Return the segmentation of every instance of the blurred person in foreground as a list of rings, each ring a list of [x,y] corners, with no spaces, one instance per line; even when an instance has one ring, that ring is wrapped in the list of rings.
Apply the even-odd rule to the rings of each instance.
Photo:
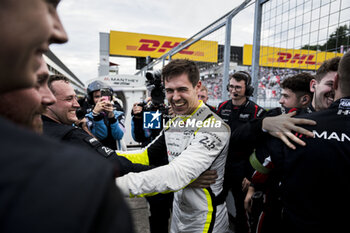
[[[102,159],[98,158],[87,151],[64,145],[42,137],[33,132],[26,129],[21,129],[10,121],[18,121],[14,118],[6,119],[1,116],[0,121],[0,128],[2,132],[1,141],[2,152],[0,156],[0,185],[1,189],[0,202],[0,232],[109,232],[113,231],[124,232],[133,232],[127,207],[113,181],[114,168]],[[67,36],[59,19],[56,8],[60,1],[28,0],[1,0],[0,8],[0,94],[8,93],[25,88],[33,88],[37,84],[37,72],[43,61],[43,55],[51,43],[63,43],[67,41]],[[34,100],[38,104],[48,105],[51,101],[43,101],[46,95],[44,89],[37,88]],[[25,127],[33,128],[32,122],[40,125],[39,117],[35,116],[32,120],[16,122],[18,125],[30,123]],[[25,107],[25,100],[17,103],[18,109]],[[8,106],[2,105],[2,109]],[[84,157],[78,155],[83,153]]]
[[[23,88],[18,90],[10,91],[0,94],[0,106],[3,106],[0,110],[0,115],[21,126],[34,131],[38,133],[38,134],[42,134],[43,130],[43,123],[41,119],[41,115],[47,110],[47,107],[55,103],[56,99],[48,87],[47,83],[48,81],[49,75],[47,66],[43,58],[42,59],[41,65],[36,73],[37,77],[37,82],[34,87],[30,88]]]

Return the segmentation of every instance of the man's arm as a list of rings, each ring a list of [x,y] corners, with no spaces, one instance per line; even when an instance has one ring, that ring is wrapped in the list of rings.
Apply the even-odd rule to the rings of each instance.
[[[137,173],[131,173],[117,179],[116,182],[126,196],[148,196],[160,193],[165,193],[179,190],[184,188],[210,167],[215,159],[219,156],[223,149],[223,148],[227,146],[229,135],[229,129],[225,132],[219,132],[214,135],[208,132],[198,132],[188,147],[176,158],[167,165],[156,168],[145,172]]]
[[[106,158],[111,162],[118,167],[118,172],[117,176],[121,176],[126,174],[130,172],[136,172],[145,171],[153,168],[150,166],[134,163],[127,159],[123,157],[116,154],[114,150],[102,145],[97,139],[86,133],[83,129],[79,128],[72,128],[61,140],[70,144],[79,146],[87,149]]]
[[[288,138],[294,142],[304,147],[305,143],[293,134],[292,131],[312,137],[313,137],[313,133],[297,125],[314,125],[317,123],[312,120],[300,118],[291,118],[296,115],[296,112],[289,113],[276,116],[268,112],[266,118],[254,119],[252,120],[234,130],[231,135],[231,139],[230,144],[239,146],[244,145],[249,146],[253,148],[256,147],[257,143],[264,140],[267,135],[267,133],[282,140],[286,145],[292,149],[295,149],[295,146],[288,139]]]
[[[130,151],[117,151],[117,154],[126,158],[132,162],[141,164],[146,165],[160,166],[164,165],[168,163],[168,159],[166,146],[165,141],[164,131],[162,131],[153,141],[144,148],[140,150]]]
[[[300,139],[291,132],[293,131],[297,133],[307,135],[305,136],[313,137],[313,133],[297,125],[316,125],[316,122],[312,120],[300,118],[291,118],[296,115],[296,112],[292,112],[290,113],[281,115],[273,117],[267,117],[263,119],[262,124],[262,130],[267,131],[271,135],[282,140],[288,147],[292,149],[296,149],[295,145],[289,141],[290,140],[302,146],[306,146],[305,142]]]

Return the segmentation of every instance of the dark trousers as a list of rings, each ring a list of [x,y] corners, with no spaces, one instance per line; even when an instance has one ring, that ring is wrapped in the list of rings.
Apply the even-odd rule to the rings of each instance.
[[[158,194],[154,196],[148,197],[146,198],[149,204],[150,208],[150,214],[151,214],[149,218],[150,230],[151,233],[167,233],[169,229],[169,220],[172,208],[173,197],[173,193],[168,193],[170,194]]]
[[[234,198],[236,211],[236,217],[234,223],[235,229],[235,233],[249,233],[249,226],[248,217],[244,207],[244,200],[247,193],[242,191],[242,182],[245,175],[244,173],[245,169],[245,161],[238,162],[234,163],[227,161],[224,179],[223,191],[221,195],[226,199],[227,195],[228,195],[228,191],[231,191]]]

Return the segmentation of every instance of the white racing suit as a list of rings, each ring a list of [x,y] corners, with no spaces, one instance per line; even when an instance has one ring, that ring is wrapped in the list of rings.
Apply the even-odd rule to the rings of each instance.
[[[152,169],[148,171],[137,173],[130,173],[121,177],[117,178],[117,184],[126,196],[135,197],[150,196],[159,193],[175,192],[174,194],[173,211],[170,232],[175,233],[181,232],[196,233],[210,232],[223,233],[228,232],[228,219],[225,201],[219,204],[216,197],[222,190],[224,172],[230,134],[230,127],[224,123],[222,119],[215,114],[206,106],[201,102],[197,109],[189,117],[176,117],[169,121],[160,135],[150,144],[144,149],[140,151],[121,152],[117,154],[123,155],[135,163],[141,163],[147,165],[155,165],[164,158],[168,158],[169,164]],[[187,186],[207,170],[216,170],[218,175],[217,181],[208,188],[192,188]]]

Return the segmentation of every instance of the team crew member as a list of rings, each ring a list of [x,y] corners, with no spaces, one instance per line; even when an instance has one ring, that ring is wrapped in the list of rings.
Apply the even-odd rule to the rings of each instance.
[[[350,121],[349,117],[350,105],[350,53],[346,53],[341,59],[339,64],[338,73],[335,78],[333,87],[335,91],[334,97],[335,101],[328,109],[305,115],[299,116],[317,121],[317,126],[307,126],[307,129],[314,131],[314,137],[309,137],[301,136],[306,143],[306,147],[299,147],[295,150],[291,150],[287,148],[278,141],[271,139],[270,146],[270,154],[276,170],[281,174],[281,194],[283,210],[283,232],[317,233],[348,232],[348,216],[339,210],[339,205],[334,204],[334,201],[339,200],[339,192],[334,192],[334,187],[341,187],[341,194],[347,197],[350,193],[350,189],[347,185],[350,181],[350,177],[348,171],[350,164]],[[341,201],[342,208],[346,209],[350,207],[350,200],[344,197]],[[323,190],[319,192],[314,192],[318,190]]]
[[[253,94],[253,88],[251,85],[251,77],[247,72],[239,71],[230,76],[228,89],[231,99],[219,104],[217,111],[217,113],[230,127],[232,132],[237,128],[252,119],[263,117],[265,110],[252,101],[247,98]],[[235,200],[236,216],[236,224],[235,229],[237,233],[249,231],[247,215],[245,214],[244,203],[245,193],[249,185],[249,180],[246,178],[250,178],[253,172],[248,160],[249,155],[252,153],[252,150],[247,151],[247,149],[243,147],[234,147],[230,144],[229,154],[226,165],[225,179],[224,186],[223,198],[226,198],[228,191],[231,190]],[[242,188],[242,182],[244,187]]]
[[[48,81],[48,84],[50,89],[57,99],[57,102],[48,107],[47,110],[42,117],[44,124],[44,134],[70,144],[81,146],[105,157],[116,165],[119,170],[115,175],[117,176],[126,174],[129,172],[136,172],[148,170],[152,167],[132,163],[124,157],[118,156],[114,150],[104,146],[95,138],[90,135],[84,130],[78,126],[74,126],[74,123],[78,120],[75,112],[79,107],[76,94],[73,88],[66,77],[59,75],[51,75]]]
[[[224,168],[227,154],[230,129],[223,121],[198,99],[197,93],[201,86],[198,69],[194,62],[186,60],[173,60],[163,68],[162,75],[165,84],[166,96],[174,112],[178,116],[169,121],[170,123],[152,143],[142,151],[131,152],[124,155],[132,161],[141,161],[147,164],[153,164],[169,159],[169,164],[149,171],[138,173],[130,173],[117,179],[117,183],[126,196],[138,196],[151,195],[156,193],[174,191],[173,211],[170,232],[199,232],[215,232],[220,233],[228,231],[228,220],[225,202],[219,203],[215,198],[222,190]],[[188,185],[208,169],[217,171],[217,178],[215,183],[208,188],[193,188]],[[185,125],[190,122],[198,122],[193,125]]]
[[[208,98],[209,100],[208,94],[208,90],[206,86],[202,85],[198,93],[198,99],[203,101],[213,112],[217,112],[216,111],[215,107],[211,106],[208,103],[207,105]]]
[[[278,184],[279,182],[278,177],[270,176],[267,171],[274,166],[269,162],[270,158],[266,158],[265,140],[261,139],[260,140],[258,145],[250,145],[252,140],[247,140],[247,145],[257,149],[250,157],[251,164],[256,171],[255,171],[245,199],[245,207],[251,215],[251,229],[255,232],[256,225],[258,227],[256,232],[265,232],[267,233],[280,232],[279,223],[280,225],[280,210],[281,212],[278,193]],[[287,112],[299,109],[306,109],[312,99],[312,94],[310,90],[310,83],[313,77],[310,73],[301,73],[296,75],[289,77],[282,82],[281,86],[282,90],[281,91],[282,95],[280,100],[281,108],[276,108],[267,112],[266,116],[274,116],[287,113]],[[253,213],[251,210],[252,198],[254,191],[262,191],[265,195],[261,197],[264,202],[264,208],[258,210],[255,207]],[[258,132],[251,132],[251,134],[255,134]]]
[[[117,149],[121,150],[122,146],[121,141],[124,135],[125,129],[125,117],[123,112],[115,110],[112,102],[113,98],[113,89],[101,81],[94,81],[88,85],[87,91],[89,104],[93,105],[92,111],[86,115],[87,121],[87,125],[90,131],[103,145],[115,150]],[[104,90],[108,94],[104,96]]]
[[[292,149],[295,149],[295,145],[288,140],[291,140],[300,145],[305,145],[305,143],[291,131],[293,131],[313,137],[312,133],[297,125],[309,124],[310,126],[317,123],[308,119],[290,118],[297,113],[293,112],[287,114],[283,114],[279,116],[272,117],[268,116],[262,119],[255,119],[241,126],[236,130],[232,132],[230,144],[235,145],[240,145],[245,144],[254,145],[265,137],[267,132],[273,136],[281,139],[286,145]],[[310,81],[310,90],[313,94],[312,101],[307,107],[302,109],[302,112],[307,113],[325,109],[329,107],[333,100],[334,95],[333,86],[334,80],[337,73],[340,56],[324,61],[322,64],[317,70],[313,80]]]

